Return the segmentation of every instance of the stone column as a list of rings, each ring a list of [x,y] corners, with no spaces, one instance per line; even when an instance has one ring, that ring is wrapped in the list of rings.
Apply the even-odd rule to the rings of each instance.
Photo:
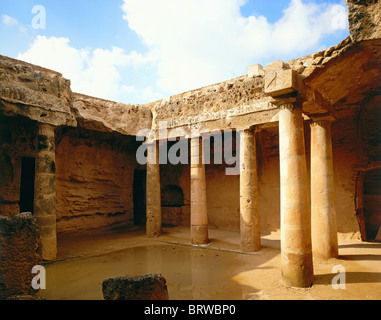
[[[146,195],[146,233],[148,237],[159,237],[162,233],[162,224],[161,201],[160,172],[159,155],[158,144],[156,141],[147,145],[148,158],[147,167]]]
[[[281,195],[281,264],[282,280],[286,285],[296,287],[310,287],[313,282],[313,266],[311,242],[311,214],[309,194],[309,188],[305,150],[305,145],[303,121],[302,109],[298,104],[290,103],[280,105],[279,122],[280,157]]]
[[[40,234],[42,253],[42,258],[45,260],[52,260],[56,259],[57,251],[56,222],[56,198],[55,175],[55,127],[47,124],[40,123],[38,130],[38,148],[36,160],[35,178],[34,214],[40,229]]]
[[[311,123],[311,206],[312,244],[313,254],[318,257],[326,259],[334,258],[338,258],[338,246],[334,192],[333,162],[332,155],[331,126],[331,120],[315,121]]]
[[[195,245],[205,245],[209,243],[208,232],[207,203],[206,200],[206,187],[205,166],[202,160],[202,139],[198,137],[194,138],[191,138],[191,212],[191,243]]]
[[[261,246],[259,217],[258,204],[258,183],[257,168],[256,147],[254,131],[252,130],[245,130],[240,133],[241,144],[240,145],[241,166],[240,181],[240,222],[241,244],[241,250],[247,252],[254,252],[260,250]]]

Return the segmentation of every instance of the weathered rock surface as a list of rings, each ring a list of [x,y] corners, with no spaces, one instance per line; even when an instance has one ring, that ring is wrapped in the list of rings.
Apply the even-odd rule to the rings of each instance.
[[[64,130],[56,149],[56,180],[57,202],[57,226],[58,232],[75,231],[96,228],[117,222],[126,221],[133,218],[133,183],[136,160],[135,154],[136,144],[135,138],[113,133],[105,133],[74,128]]]
[[[166,279],[162,275],[156,274],[149,274],[135,277],[125,277],[111,278],[102,282],[102,289],[103,295],[105,300],[169,300],[166,283]]]
[[[12,296],[35,296],[39,293],[31,287],[31,283],[34,276],[31,271],[33,267],[40,264],[41,258],[39,253],[40,241],[40,233],[36,221],[30,213],[23,213],[11,218],[0,216],[0,299],[6,299]]]
[[[9,301],[44,301],[45,299],[41,297],[29,295],[21,295],[17,296],[11,296],[6,299]]]
[[[78,94],[73,94],[73,102],[72,106],[78,122],[78,126],[91,130],[107,132],[111,132],[113,131],[128,135],[137,135],[138,131],[144,129],[150,129],[152,124],[152,115],[150,109],[145,107],[119,103],[101,99],[98,99]]]
[[[145,106],[152,110],[153,116],[152,128],[156,131],[159,127],[160,122],[168,121],[168,128],[180,128],[186,131],[192,126],[200,123],[200,129],[212,129],[221,128],[225,129],[243,127],[248,125],[240,121],[240,116],[245,117],[246,115],[255,114],[257,120],[249,119],[249,124],[264,123],[270,121],[272,116],[271,110],[278,108],[271,104],[272,98],[265,95],[263,87],[263,76],[259,75],[254,77],[246,75],[240,77],[216,84],[190,91],[157,101],[146,104]]]
[[[365,40],[380,38],[381,36],[381,1],[377,0],[346,0],[348,10],[349,30],[353,41],[357,42]]]
[[[70,108],[70,100],[71,96],[70,81],[62,77],[60,73],[26,63],[22,61],[0,56],[0,114],[7,116],[23,116],[39,122],[46,123],[58,126],[63,125],[75,126],[76,122],[75,118]]]

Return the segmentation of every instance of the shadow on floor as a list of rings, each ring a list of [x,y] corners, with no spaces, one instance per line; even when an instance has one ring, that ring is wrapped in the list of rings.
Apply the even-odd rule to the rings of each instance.
[[[339,245],[339,249],[351,248],[368,249],[381,249],[381,243],[371,242],[362,242],[364,243],[353,244]]]
[[[345,279],[347,284],[352,283],[381,283],[381,273],[375,272],[346,272],[345,275],[346,279]],[[314,284],[317,285],[331,285],[333,278],[338,274],[334,274],[330,273],[331,274],[327,274],[315,275],[315,279]]]
[[[340,257],[338,257],[342,260],[349,261],[381,261],[381,255],[367,254],[360,254],[358,255],[340,255]]]

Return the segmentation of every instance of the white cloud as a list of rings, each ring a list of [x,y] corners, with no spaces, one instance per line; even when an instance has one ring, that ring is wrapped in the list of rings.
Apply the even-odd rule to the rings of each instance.
[[[19,24],[18,20],[5,14],[3,14],[2,17],[2,23],[9,26],[15,26]]]
[[[71,47],[69,39],[52,37],[48,38],[44,36],[37,36],[30,48],[24,53],[20,53],[17,58],[41,66],[60,72],[65,77],[71,80],[71,88],[74,91],[93,96],[113,100],[120,100],[128,87],[131,93],[131,87],[126,86],[123,88],[121,72],[121,68],[133,66],[137,67],[150,61],[138,53],[133,51],[127,55],[122,49],[116,47],[111,50],[99,49],[92,50],[86,48],[78,49]]]
[[[148,48],[148,52],[144,54],[134,51],[127,53],[121,48],[104,49],[78,48],[72,47],[68,38],[62,38],[37,36],[28,50],[19,54],[17,58],[61,72],[63,76],[71,80],[73,91],[120,102],[143,103],[229,79],[246,73],[247,66],[256,63],[264,64],[277,59],[291,59],[323,49],[322,39],[340,29],[347,29],[347,20],[346,9],[343,5],[318,3],[313,1],[291,0],[288,7],[278,21],[271,23],[263,15],[244,17],[239,10],[248,0],[125,0],[122,9],[124,14],[123,18],[128,21],[129,27],[139,35]],[[3,15],[3,23],[11,24],[16,23],[16,19]]]
[[[319,4],[311,2],[305,3],[300,0],[292,0],[280,19],[274,23],[270,23],[264,16],[251,16],[247,18],[242,16],[239,8],[247,1],[239,0],[124,0],[123,8],[124,14],[124,19],[128,21],[129,27],[142,37],[143,41],[150,49],[157,62],[158,70],[157,84],[160,89],[175,93],[192,89],[244,74],[248,65],[265,60],[269,62],[277,58],[291,56],[295,58],[302,54],[321,46],[320,42],[324,36],[331,34],[337,29],[337,20],[346,22],[346,7],[336,4],[334,11],[333,5]]]

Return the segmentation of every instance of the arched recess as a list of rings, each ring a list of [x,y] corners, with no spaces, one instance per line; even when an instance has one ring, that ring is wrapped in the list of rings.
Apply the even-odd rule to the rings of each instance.
[[[357,219],[360,227],[361,237],[363,241],[381,241],[380,232],[381,234],[381,167],[376,167],[360,172],[357,183],[357,194],[356,198],[357,206]]]

